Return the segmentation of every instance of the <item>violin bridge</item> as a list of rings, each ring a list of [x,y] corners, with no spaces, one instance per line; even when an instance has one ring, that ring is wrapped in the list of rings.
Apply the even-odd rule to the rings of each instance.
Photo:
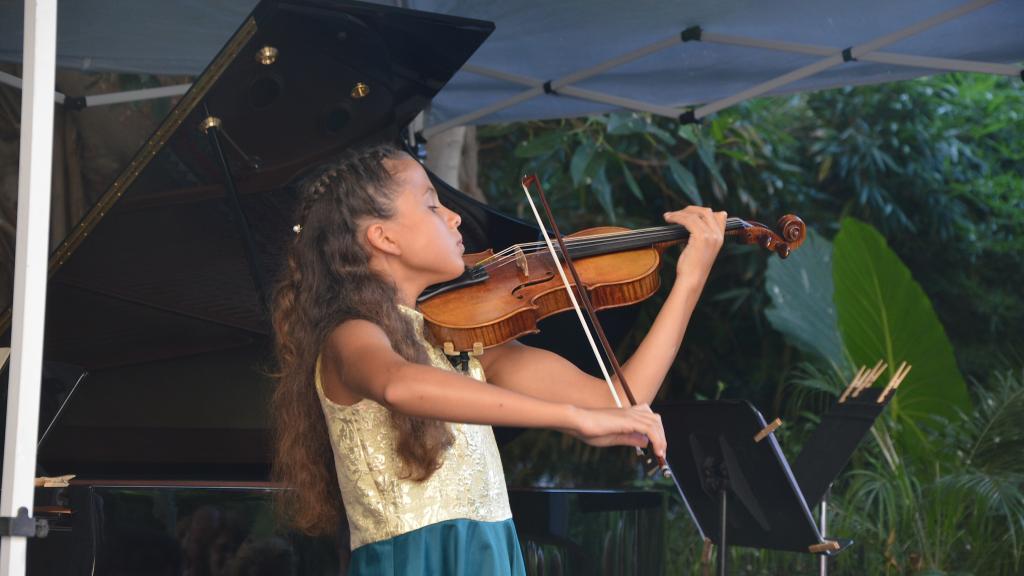
[[[521,247],[517,246],[514,252],[515,259],[517,267],[524,276],[528,277],[529,273],[528,262],[526,256]]]

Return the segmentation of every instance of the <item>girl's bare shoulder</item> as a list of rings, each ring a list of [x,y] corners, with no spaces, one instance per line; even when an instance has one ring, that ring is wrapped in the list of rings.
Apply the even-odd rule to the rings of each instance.
[[[326,379],[328,387],[337,390],[338,395],[348,400],[368,397],[380,402],[382,398],[380,376],[384,367],[405,361],[393,349],[389,339],[381,327],[367,320],[354,319],[345,321],[334,328],[325,340],[323,352],[324,373],[329,374]],[[329,386],[333,379],[334,386]]]
[[[349,356],[375,352],[389,352],[394,353],[389,338],[380,326],[370,321],[361,319],[351,319],[343,322],[334,328],[328,335],[325,342],[325,352],[329,355],[338,357],[342,360]]]

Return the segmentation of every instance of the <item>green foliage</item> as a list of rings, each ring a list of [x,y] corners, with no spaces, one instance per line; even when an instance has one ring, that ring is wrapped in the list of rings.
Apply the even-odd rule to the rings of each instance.
[[[832,261],[833,255],[832,244],[811,229],[803,245],[786,260],[772,259],[768,264],[766,275],[766,287],[773,305],[765,310],[766,317],[774,328],[786,336],[789,341],[805,351],[822,358],[837,368],[847,366],[847,361],[843,353],[833,297]]]
[[[540,175],[564,231],[612,223],[633,227],[658,225],[661,212],[700,202],[737,216],[770,222],[784,213],[798,213],[817,233],[787,261],[769,260],[758,248],[725,246],[687,330],[686,342],[661,394],[661,399],[726,396],[752,399],[769,417],[784,414],[788,423],[778,434],[790,455],[851,376],[841,344],[858,364],[908,359],[914,366],[892,406],[834,488],[833,534],[854,538],[858,543],[832,563],[832,574],[1015,574],[1024,571],[1021,453],[1023,375],[991,372],[1023,348],[1024,321],[1024,206],[1024,91],[1016,79],[974,75],[947,75],[919,80],[752,101],[722,112],[698,126],[680,126],[669,120],[632,113],[481,128],[481,185],[493,206],[524,217],[527,211],[516,183],[525,171]],[[598,451],[551,433],[526,433],[504,452],[512,483],[645,485],[626,450]],[[813,557],[736,549],[733,564],[739,574],[812,573],[817,567]],[[699,545],[684,511],[675,502],[671,511],[669,574],[698,572]],[[849,270],[836,270],[837,306],[859,311],[845,320],[839,312],[840,341],[829,308],[828,245],[845,217],[854,217],[880,230],[881,236],[847,230],[834,242]],[[622,359],[638,344],[662,302],[657,295],[637,308],[637,328],[619,346]],[[905,444],[909,436],[931,445],[941,458],[926,458]],[[869,300],[872,277],[901,288]],[[888,254],[867,262],[856,246]],[[664,266],[663,285],[672,282],[671,263]],[[972,384],[969,401],[961,372]]]
[[[559,208],[557,215],[576,228],[624,221],[630,225],[649,225],[652,215],[686,204],[701,204],[703,200],[695,171],[710,174],[723,190],[725,185],[715,160],[715,142],[690,126],[672,129],[661,122],[636,113],[618,113],[607,116],[518,125],[480,128],[480,136],[484,143],[484,164],[493,167],[486,171],[483,187],[494,204],[511,212],[525,214],[524,199],[507,187],[520,173],[537,173]],[[487,162],[487,149],[499,147],[504,155],[510,149],[522,162],[494,164]],[[593,210],[595,200],[600,212]]]
[[[816,181],[803,181],[821,194],[821,206],[839,214],[857,216],[879,228],[928,293],[945,325],[958,327],[951,337],[966,373],[981,377],[987,372],[992,347],[1021,345],[1019,327],[1024,321],[1024,305],[1018,287],[1024,279],[1024,169],[1024,141],[1021,137],[1024,94],[1019,81],[982,75],[948,75],[937,78],[879,86],[816,93],[806,98],[806,115],[799,131],[808,134],[807,147],[799,146],[797,159],[806,175],[816,174]]]
[[[833,503],[837,508],[834,532],[858,540],[859,566],[894,567],[899,572],[945,573],[952,568],[966,568],[980,574],[1007,574],[1019,569],[1024,545],[1020,534],[1024,521],[1024,462],[1018,457],[1024,447],[1024,383],[1010,374],[997,374],[990,387],[977,387],[978,409],[972,408],[943,329],[921,288],[875,230],[855,220],[845,218],[835,244],[834,265],[829,264],[827,244],[802,255],[794,275],[810,272],[808,284],[826,285],[813,274],[835,278],[835,304],[847,356],[861,366],[883,357],[891,364],[906,359],[915,367],[873,431],[874,447],[860,452],[836,488]],[[832,358],[816,344],[836,325],[815,325],[802,317],[791,301],[806,301],[810,293],[783,273],[784,266],[771,264],[768,283],[775,305],[768,313],[773,325],[805,348],[826,359]],[[795,376],[789,411],[813,424],[844,386],[841,378],[807,364]],[[809,316],[827,315],[828,296],[816,295],[827,304],[807,301]],[[793,297],[775,295],[780,280]],[[796,427],[805,434],[810,425]]]
[[[907,429],[914,430],[922,420],[938,415],[950,417],[958,410],[970,410],[966,385],[958,369],[952,348],[928,298],[898,257],[889,248],[884,238],[870,226],[848,217],[842,221],[841,229],[835,240],[833,275],[838,323],[845,347],[855,366],[872,366],[880,358],[889,365],[886,375],[892,376],[902,361],[914,366],[887,410],[903,422]]]
[[[923,431],[929,439],[951,453],[940,462],[898,450],[889,435],[901,424],[887,411],[872,432],[875,443],[863,447],[833,490],[833,533],[855,538],[858,542],[856,553],[859,566],[890,567],[892,573],[913,573],[1020,574],[1024,548],[1021,530],[1024,525],[1024,463],[1018,458],[1024,438],[1024,421],[1019,416],[1024,408],[1024,372],[996,372],[989,383],[976,386],[976,408],[933,420]],[[860,574],[862,569],[842,570],[847,564],[838,562],[838,573]]]

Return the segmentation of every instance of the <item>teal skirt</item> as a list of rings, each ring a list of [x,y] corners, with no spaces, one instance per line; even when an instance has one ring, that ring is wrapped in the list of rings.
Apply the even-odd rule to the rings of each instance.
[[[456,519],[437,523],[385,540],[361,546],[353,551],[349,567],[349,576],[393,576],[404,575],[445,576],[525,576],[525,567],[516,532],[512,519],[495,522],[483,522],[464,519]]]

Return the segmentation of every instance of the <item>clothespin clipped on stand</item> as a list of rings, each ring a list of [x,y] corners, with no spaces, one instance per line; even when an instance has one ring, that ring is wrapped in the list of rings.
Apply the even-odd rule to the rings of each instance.
[[[838,401],[840,404],[851,398],[856,398],[865,389],[871,386],[888,366],[884,361],[879,360],[874,367],[869,370],[865,366],[861,366],[854,378],[843,392]],[[900,365],[876,400],[877,403],[883,403],[890,393],[897,389],[909,372],[912,366],[903,360]]]
[[[841,549],[841,545],[837,541],[825,539],[822,543],[809,546],[808,551],[813,554],[835,551]]]
[[[869,370],[865,366],[861,366],[854,378],[846,388],[837,402],[842,403],[849,398],[855,398],[865,389],[872,385],[887,367],[887,365],[883,360],[879,360],[873,368]]]
[[[704,540],[700,563],[702,568],[702,576],[709,576],[711,563],[713,556],[713,544],[710,538],[705,537]]]
[[[897,389],[913,366],[904,361],[897,370],[888,383],[881,394],[877,397],[876,403],[883,403],[889,394]]]
[[[777,429],[782,426],[782,422],[780,418],[776,418],[756,434],[753,439],[755,443],[762,441],[766,437]]]

